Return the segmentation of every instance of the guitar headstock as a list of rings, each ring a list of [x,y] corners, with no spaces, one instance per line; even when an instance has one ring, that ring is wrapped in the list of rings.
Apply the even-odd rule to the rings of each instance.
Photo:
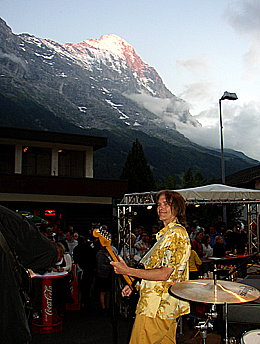
[[[102,228],[97,228],[93,230],[93,236],[99,238],[99,240],[102,246],[106,247],[111,246],[112,237],[110,233],[109,233],[101,227]]]

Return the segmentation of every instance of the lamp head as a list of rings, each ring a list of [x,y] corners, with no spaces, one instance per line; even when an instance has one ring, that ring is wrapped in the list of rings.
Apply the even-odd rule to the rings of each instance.
[[[238,98],[236,94],[237,93],[232,93],[225,91],[223,95],[220,99],[221,100],[227,100],[225,99],[230,100],[237,100]]]

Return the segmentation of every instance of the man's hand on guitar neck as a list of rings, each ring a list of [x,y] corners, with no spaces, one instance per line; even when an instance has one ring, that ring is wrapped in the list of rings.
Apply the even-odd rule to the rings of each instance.
[[[115,274],[129,275],[130,271],[129,273],[129,268],[123,259],[119,256],[118,255],[119,262],[115,262],[113,261],[109,263],[113,266]]]

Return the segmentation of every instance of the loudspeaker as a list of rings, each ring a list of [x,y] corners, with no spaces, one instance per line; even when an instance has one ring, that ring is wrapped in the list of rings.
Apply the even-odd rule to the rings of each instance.
[[[260,325],[260,299],[251,302],[231,305],[228,305],[228,322],[230,323],[251,324]],[[240,282],[240,283],[248,285],[253,287],[259,290],[260,292],[260,276],[256,275],[249,275],[244,279]]]

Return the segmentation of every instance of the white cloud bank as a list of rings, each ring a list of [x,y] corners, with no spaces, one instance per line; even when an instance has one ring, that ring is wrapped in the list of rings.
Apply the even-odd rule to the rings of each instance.
[[[247,155],[260,161],[260,45],[260,0],[246,0],[242,1],[230,1],[224,16],[226,22],[235,31],[238,41],[241,36],[246,37],[248,43],[241,52],[241,56],[237,56],[237,59],[241,58],[243,64],[242,68],[236,70],[237,75],[234,84],[231,82],[232,74],[229,75],[229,70],[222,66],[217,67],[218,74],[222,77],[218,80],[213,76],[212,63],[210,57],[204,56],[188,59],[180,59],[176,61],[176,69],[184,69],[193,76],[194,82],[184,85],[179,96],[188,101],[190,107],[190,111],[194,118],[199,121],[202,125],[201,127],[192,127],[180,122],[176,123],[176,128],[192,141],[204,146],[220,148],[220,132],[219,107],[218,100],[222,95],[224,91],[237,92],[239,100],[235,101],[226,100],[222,102],[222,109],[224,141],[224,147],[233,149],[244,152]],[[232,89],[222,89],[225,84],[232,85]]]

